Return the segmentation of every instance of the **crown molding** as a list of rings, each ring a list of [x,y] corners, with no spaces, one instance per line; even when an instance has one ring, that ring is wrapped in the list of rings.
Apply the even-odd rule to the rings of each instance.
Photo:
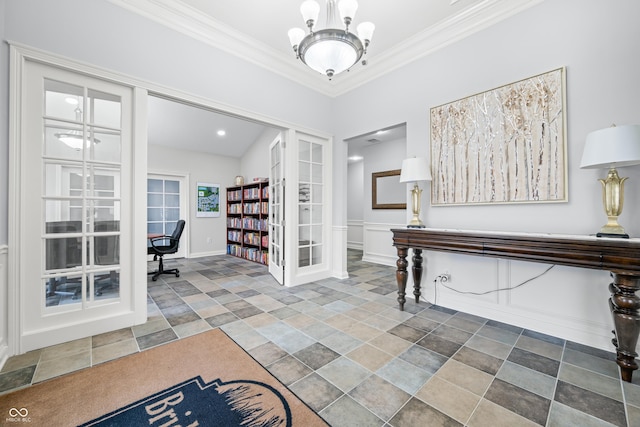
[[[346,75],[345,79],[335,82],[332,93],[334,97],[345,93],[439,50],[533,6],[541,3],[545,0],[484,0],[459,14],[428,28],[387,51],[368,60],[368,65],[359,69],[356,74]]]
[[[353,72],[339,74],[330,81],[325,77],[308,69],[301,61],[295,60],[293,55],[286,55],[270,46],[250,37],[219,21],[202,13],[178,0],[108,0],[113,4],[138,14],[188,36],[259,66],[330,97],[339,96],[451,44],[544,1],[545,0],[483,0],[459,14],[428,28],[385,52],[368,58],[366,66],[358,65],[353,68]]]
[[[318,73],[310,73],[308,68],[299,61],[296,61],[293,53],[289,56],[258,40],[254,39],[211,17],[204,15],[197,10],[177,0],[108,0],[109,2],[218,49],[245,60],[331,97],[331,83]]]

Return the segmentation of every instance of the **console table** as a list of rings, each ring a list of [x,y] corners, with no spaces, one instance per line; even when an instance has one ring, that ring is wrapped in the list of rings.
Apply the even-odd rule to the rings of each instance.
[[[610,271],[612,280],[608,287],[611,294],[609,301],[615,328],[612,342],[616,349],[617,361],[624,381],[631,381],[633,371],[639,368],[635,359],[638,355],[635,350],[640,332],[640,298],[635,294],[640,288],[640,239],[599,238],[592,236],[571,236],[535,234],[404,228],[391,230],[393,234],[393,244],[397,249],[398,256],[396,277],[398,288],[398,301],[400,310],[404,310],[407,279],[407,261],[408,249],[413,249],[412,268],[415,302],[419,302],[422,271],[422,250],[428,250],[543,263]]]

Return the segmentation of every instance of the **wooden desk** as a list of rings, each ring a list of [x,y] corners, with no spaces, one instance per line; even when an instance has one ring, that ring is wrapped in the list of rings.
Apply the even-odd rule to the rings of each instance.
[[[640,288],[640,239],[622,239],[600,238],[589,236],[572,236],[514,233],[461,231],[456,230],[418,229],[392,229],[393,244],[397,249],[398,258],[396,275],[400,310],[404,309],[407,278],[407,256],[409,248],[413,249],[412,268],[415,302],[419,302],[422,271],[422,250],[442,251],[459,254],[484,256],[522,261],[537,262],[611,271],[612,281],[608,286],[611,293],[609,304],[615,327],[613,342],[617,353],[617,363],[620,367],[623,380],[631,382],[633,370],[639,369],[635,359],[638,355],[635,350],[640,332],[640,298],[635,294]]]

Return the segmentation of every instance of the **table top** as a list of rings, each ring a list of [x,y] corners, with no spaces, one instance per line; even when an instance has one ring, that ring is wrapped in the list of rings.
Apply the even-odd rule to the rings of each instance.
[[[575,236],[534,233],[519,233],[432,229],[401,228],[403,229],[392,229],[394,246],[401,248],[411,248],[471,255],[476,255],[532,262],[539,262],[595,269],[601,269],[632,274],[640,274],[640,239],[611,238],[579,235]]]

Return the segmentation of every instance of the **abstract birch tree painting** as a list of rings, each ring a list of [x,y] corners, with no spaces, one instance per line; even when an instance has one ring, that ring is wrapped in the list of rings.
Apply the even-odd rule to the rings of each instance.
[[[475,204],[566,201],[566,162],[564,88],[565,70],[562,68],[433,108],[430,112],[431,140],[431,161],[433,180],[431,186],[431,205]]]

